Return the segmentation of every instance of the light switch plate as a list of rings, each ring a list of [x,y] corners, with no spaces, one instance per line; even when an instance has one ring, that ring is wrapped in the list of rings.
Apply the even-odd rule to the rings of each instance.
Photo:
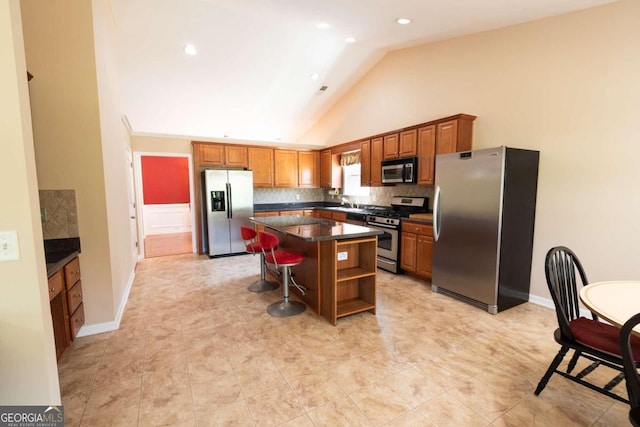
[[[338,252],[337,255],[337,260],[339,261],[343,261],[348,259],[348,252]]]
[[[20,260],[20,253],[18,243],[18,236],[16,231],[0,231],[0,262],[5,261]]]

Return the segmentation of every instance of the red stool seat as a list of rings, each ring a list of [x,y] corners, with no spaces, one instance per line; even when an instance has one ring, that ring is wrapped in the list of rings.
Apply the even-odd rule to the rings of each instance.
[[[299,264],[303,261],[304,257],[301,253],[295,251],[284,249],[279,249],[271,253],[267,253],[266,258],[266,262],[272,264],[276,264],[282,266],[291,266]]]
[[[258,233],[259,241],[264,248],[265,260],[268,264],[273,264],[277,268],[282,267],[283,279],[283,301],[274,303],[267,307],[267,311],[270,315],[278,317],[286,317],[296,315],[305,311],[306,307],[302,302],[289,300],[289,285],[290,267],[300,264],[304,259],[304,255],[294,250],[284,249],[273,249],[279,245],[279,240],[277,236],[273,234],[262,231]],[[303,289],[295,282],[292,275],[291,280],[298,289]]]
[[[253,292],[263,292],[277,289],[280,285],[276,282],[271,282],[266,280],[265,271],[266,273],[265,256],[265,250],[271,250],[273,247],[266,247],[260,242],[256,238],[258,234],[252,227],[242,226],[240,228],[242,238],[245,242],[247,252],[254,254],[260,254],[261,260],[260,265],[261,269],[260,279],[248,285],[247,289]]]

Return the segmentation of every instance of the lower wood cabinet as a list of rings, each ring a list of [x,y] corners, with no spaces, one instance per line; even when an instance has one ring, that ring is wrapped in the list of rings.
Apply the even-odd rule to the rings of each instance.
[[[80,329],[85,324],[83,301],[83,296],[79,258],[76,257],[67,264],[48,279],[48,284],[52,319],[57,358],[59,359],[65,350],[76,337]]]
[[[290,216],[303,215],[303,210],[290,210],[288,211],[280,211],[279,215],[282,216]]]
[[[433,241],[433,226],[427,224],[402,220],[401,247],[401,267],[405,273],[418,276],[422,278],[431,279],[432,275]]]
[[[61,269],[48,279],[48,286],[50,301],[50,305],[55,343],[56,353],[57,360],[61,357],[63,353],[70,343],[68,316],[68,312],[66,300],[66,292],[63,293],[64,284],[63,273]]]

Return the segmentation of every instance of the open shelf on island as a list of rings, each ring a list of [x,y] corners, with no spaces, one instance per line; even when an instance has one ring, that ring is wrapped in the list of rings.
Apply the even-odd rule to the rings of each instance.
[[[341,317],[362,312],[365,311],[370,310],[375,308],[375,304],[370,303],[358,298],[353,299],[345,300],[337,302],[337,317]]]
[[[326,261],[322,283],[321,315],[336,326],[338,318],[365,311],[369,311],[374,315],[376,308],[376,273],[377,237],[368,237],[346,240],[325,242],[321,247],[322,257]]]
[[[376,271],[371,271],[368,269],[363,268],[358,266],[359,267],[354,267],[343,269],[337,271],[337,280],[338,282],[357,278],[364,277],[374,274],[376,274]]]

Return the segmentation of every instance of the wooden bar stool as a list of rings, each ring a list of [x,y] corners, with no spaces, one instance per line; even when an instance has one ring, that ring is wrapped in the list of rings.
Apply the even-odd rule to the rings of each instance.
[[[259,240],[265,252],[265,260],[267,264],[272,264],[277,268],[282,267],[283,279],[283,301],[274,303],[267,308],[267,312],[271,315],[277,317],[284,317],[293,316],[302,313],[306,308],[305,304],[295,301],[289,301],[289,280],[295,286],[304,294],[304,288],[296,283],[290,275],[290,267],[300,264],[304,260],[304,256],[300,253],[292,250],[284,249],[273,249],[279,245],[278,237],[270,233],[260,231],[259,234]],[[269,253],[266,248],[271,248]]]
[[[260,254],[261,261],[260,262],[260,279],[248,285],[247,290],[254,292],[263,292],[278,289],[279,285],[277,282],[266,281],[266,275],[265,250],[273,250],[270,247],[264,248],[259,241],[256,241],[257,232],[252,228],[245,226],[241,226],[241,234],[242,238],[245,242],[247,252],[254,254]]]

